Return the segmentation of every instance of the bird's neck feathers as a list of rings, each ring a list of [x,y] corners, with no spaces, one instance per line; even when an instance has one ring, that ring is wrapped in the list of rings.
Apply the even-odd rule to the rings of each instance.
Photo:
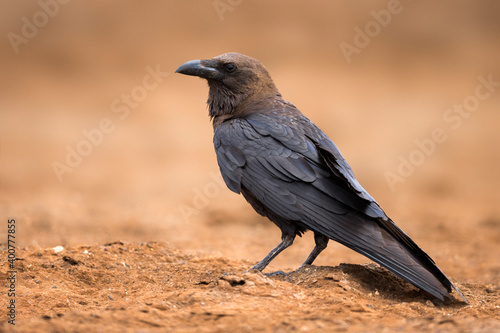
[[[231,90],[225,86],[221,83],[214,81],[209,83],[209,96],[207,102],[209,110],[209,115],[211,119],[220,116],[225,115],[232,114],[235,108],[244,100],[246,96],[243,92],[235,92]]]
[[[251,91],[235,91],[230,89],[218,82],[209,82],[209,96],[207,102],[209,111],[209,115],[214,124],[214,128],[222,122],[228,119],[239,117],[262,110],[265,110],[266,106],[271,104],[278,99],[282,99],[281,95],[276,87],[273,83],[259,86],[255,86]]]

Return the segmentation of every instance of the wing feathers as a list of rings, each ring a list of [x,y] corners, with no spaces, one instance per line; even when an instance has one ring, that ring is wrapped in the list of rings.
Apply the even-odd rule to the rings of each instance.
[[[329,139],[305,117],[291,120],[287,118],[273,119],[266,115],[258,114],[224,123],[217,128],[214,137],[218,160],[222,175],[228,187],[238,194],[242,188],[250,192],[259,213],[290,223],[294,222],[337,241],[377,262],[405,280],[441,299],[449,296],[452,284],[428,256],[399,228],[389,219],[375,201],[356,180],[351,169],[333,142]],[[286,126],[292,122],[294,126]]]

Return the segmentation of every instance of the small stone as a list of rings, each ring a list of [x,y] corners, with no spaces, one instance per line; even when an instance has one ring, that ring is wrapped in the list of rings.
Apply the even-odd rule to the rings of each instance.
[[[57,246],[51,249],[55,252],[53,253],[58,253],[64,251],[64,248],[61,246]]]

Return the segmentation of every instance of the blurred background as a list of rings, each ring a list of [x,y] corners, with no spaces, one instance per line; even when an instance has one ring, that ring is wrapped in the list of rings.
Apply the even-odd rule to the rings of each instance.
[[[189,60],[213,57],[232,50],[260,59],[268,69],[285,99],[295,104],[336,142],[361,183],[399,225],[440,263],[463,274],[464,266],[473,267],[481,274],[482,261],[499,257],[500,117],[500,3],[493,1],[355,1],[229,1],[74,1],[40,0],[2,3],[0,55],[0,208],[2,219],[16,218],[18,246],[52,247],[58,245],[95,244],[111,241],[166,241],[174,247],[193,253],[218,253],[233,259],[259,260],[280,241],[280,232],[274,225],[256,215],[244,199],[227,190],[219,174],[212,143],[212,128],[205,103],[208,91],[205,81],[173,73],[178,66]],[[308,234],[274,262],[276,266],[296,267],[305,259],[314,243]],[[332,265],[347,261],[368,261],[333,243],[317,263]],[[436,128],[442,133],[440,142],[429,143]],[[483,274],[496,274],[490,264]],[[3,244],[7,225],[0,227]],[[416,142],[427,143],[425,151]]]

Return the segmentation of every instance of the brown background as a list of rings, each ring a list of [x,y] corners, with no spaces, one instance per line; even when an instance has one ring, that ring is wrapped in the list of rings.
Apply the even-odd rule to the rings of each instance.
[[[148,241],[168,242],[169,247],[196,256],[219,256],[225,260],[249,259],[240,269],[250,267],[279,242],[280,230],[253,212],[243,199],[226,189],[219,174],[212,145],[212,131],[205,104],[208,89],[202,80],[172,73],[184,61],[212,57],[232,50],[260,59],[271,73],[284,98],[294,103],[335,141],[351,165],[359,181],[403,229],[430,254],[451,279],[461,284],[494,285],[497,291],[500,280],[500,214],[498,190],[500,186],[499,86],[456,130],[442,118],[447,110],[473,94],[481,76],[500,83],[500,8],[497,2],[449,1],[400,1],[400,12],[348,63],[339,46],[342,42],[354,44],[355,27],[363,28],[374,19],[371,12],[387,9],[387,1],[368,2],[232,1],[190,3],[186,1],[88,1],[60,4],[56,14],[15,52],[7,36],[11,32],[21,35],[25,16],[31,23],[41,8],[38,2],[9,2],[1,5],[0,82],[0,215],[5,222],[0,229],[0,243],[5,245],[8,218],[16,218],[18,250],[37,251],[58,246],[98,246],[118,239],[130,245]],[[65,173],[60,182],[53,171],[53,161],[65,163],[67,146],[75,148],[85,137],[82,131],[95,129],[104,118],[110,119],[114,128],[71,173]],[[448,138],[392,191],[385,177],[386,172],[397,172],[401,157],[406,158],[417,149],[416,140],[428,139],[435,128],[443,128]],[[149,66],[168,74],[123,121],[112,110],[112,102],[142,83]],[[309,233],[276,259],[269,269],[293,270],[299,266],[314,244]],[[369,260],[337,244],[331,243],[315,264],[334,267],[344,262],[360,264]],[[41,313],[19,310],[26,324]],[[213,4],[222,4],[231,9],[219,15]]]

